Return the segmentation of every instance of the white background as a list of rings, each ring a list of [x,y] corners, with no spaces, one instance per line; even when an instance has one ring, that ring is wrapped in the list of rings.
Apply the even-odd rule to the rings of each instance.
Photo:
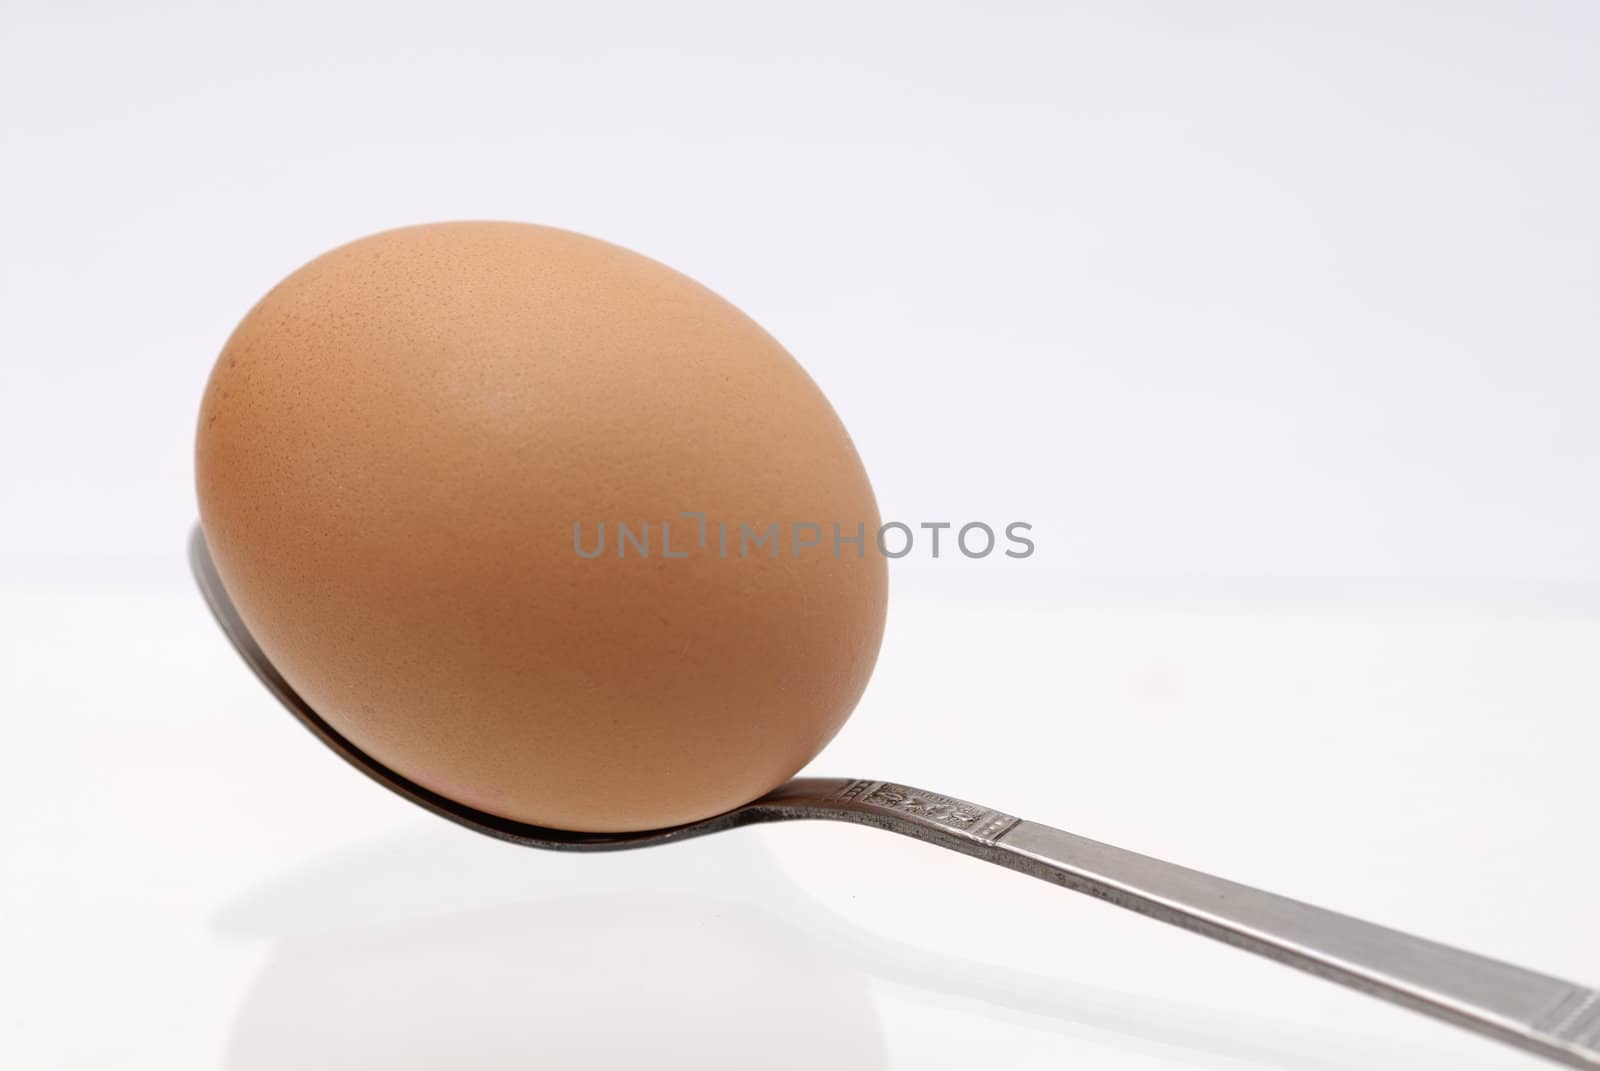
[[[245,676],[205,618],[183,570],[194,413],[210,362],[239,316],[280,277],[329,246],[384,227],[449,217],[527,219],[594,233],[686,270],[754,315],[808,366],[852,429],[889,518],[1034,523],[1035,559],[897,563],[889,637],[877,681],[818,772],[901,777],[1563,974],[1600,983],[1599,869],[1592,852],[1600,629],[1600,137],[1600,6],[1574,3],[614,4],[79,4],[7,1],[0,13],[0,704],[13,743],[0,791],[0,1063],[20,1067],[431,1067],[752,1065],[751,1046],[859,1067],[1523,1067],[1509,1052],[1043,886],[849,829],[770,830],[611,861],[532,856],[450,831],[371,788],[314,747]]]
[[[189,461],[194,415],[208,366],[239,316],[281,276],[324,249],[380,228],[446,217],[530,219],[589,232],[665,260],[721,291],[785,342],[832,396],[870,466],[886,514],[908,520],[1030,520],[1040,529],[1040,557],[1006,579],[1408,578],[1599,583],[1600,221],[1600,10],[1590,3],[1374,4],[1124,3],[1016,6],[981,15],[970,5],[303,5],[92,6],[8,0],[3,47],[3,305],[4,569],[24,582],[180,581],[176,548],[193,509]]]

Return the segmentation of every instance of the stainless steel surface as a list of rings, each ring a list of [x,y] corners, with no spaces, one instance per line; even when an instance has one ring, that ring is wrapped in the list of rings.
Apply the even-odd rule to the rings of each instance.
[[[1232,945],[1508,1043],[1526,1051],[1572,1067],[1600,1069],[1600,992],[1578,985],[1084,838],[969,802],[889,782],[801,777],[734,811],[685,826],[627,834],[582,834],[527,825],[471,809],[431,792],[365,756],[312,711],[276,671],[252,639],[220,582],[198,526],[190,539],[190,564],[206,601],[233,646],[259,678],[302,723],[350,763],[383,785],[441,816],[493,837],[546,849],[603,851],[652,846],[756,823],[800,819],[824,819],[868,825],[928,842],[1016,870]]]

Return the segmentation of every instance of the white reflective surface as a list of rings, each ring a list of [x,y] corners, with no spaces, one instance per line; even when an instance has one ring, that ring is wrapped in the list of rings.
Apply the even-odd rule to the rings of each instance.
[[[295,724],[238,664],[193,594],[7,597],[0,606],[11,761],[2,784],[0,1033],[8,1066],[59,1068],[399,1068],[848,1066],[1426,1068],[1542,1066],[1507,1049],[1044,884],[874,831],[833,825],[778,826],[613,857],[544,854],[477,838],[415,810],[350,771]],[[1277,598],[1246,603],[1057,598],[1056,607],[896,603],[881,669],[860,712],[813,771],[900,778],[1590,984],[1600,981],[1599,862],[1591,851],[1600,686],[1591,674],[1600,618],[1592,609],[1479,599]]]

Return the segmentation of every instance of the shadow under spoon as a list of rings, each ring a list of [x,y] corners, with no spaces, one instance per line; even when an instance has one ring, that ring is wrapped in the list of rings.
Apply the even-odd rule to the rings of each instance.
[[[536,848],[571,851],[603,851],[648,847],[762,822],[815,819],[851,822],[905,835],[1027,874],[1225,943],[1479,1033],[1570,1067],[1600,1069],[1600,991],[1118,848],[962,800],[886,781],[800,777],[741,807],[698,822],[666,829],[614,834],[590,834],[531,826],[467,807],[428,790],[367,756],[316,714],[273,667],[248,632],[219,579],[200,528],[194,528],[189,545],[190,564],[204,598],[233,647],[266,687],[327,746],[377,782],[436,814],[482,834]]]

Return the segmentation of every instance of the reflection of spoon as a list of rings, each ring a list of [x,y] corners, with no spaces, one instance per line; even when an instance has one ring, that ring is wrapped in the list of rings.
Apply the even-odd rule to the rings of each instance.
[[[661,830],[616,834],[587,834],[533,827],[469,808],[423,788],[366,756],[321,719],[274,669],[249,634],[218,578],[199,528],[190,538],[191,565],[207,602],[230,641],[260,679],[323,742],[369,776],[426,809],[481,833],[528,846],[558,850],[615,850],[655,845],[761,822],[806,819],[847,821],[899,833],[1020,871],[1250,951],[1575,1067],[1600,1069],[1600,992],[1097,842],[967,802],[883,781],[800,778],[744,806],[700,822]]]
[[[325,1063],[359,1050],[364,1065],[409,1068],[407,1052],[431,1052],[437,1038],[462,1036],[470,1019],[475,1061],[455,1068],[503,1066],[528,1044],[545,1056],[575,1036],[597,1041],[578,1062],[587,1067],[636,1066],[640,1042],[655,1044],[653,1062],[707,1069],[749,1067],[747,1051],[696,1048],[697,1037],[733,1032],[763,1042],[765,1066],[809,1068],[848,1052],[851,1069],[886,1065],[876,992],[886,988],[919,1003],[950,1001],[988,1020],[1024,1028],[984,1040],[988,1067],[1037,1061],[1040,1032],[1082,1043],[1107,1038],[1174,1051],[1201,1061],[1312,1071],[1391,1066],[1453,1068],[1450,1049],[1430,1050],[1277,1019],[1238,1008],[1227,1011],[1109,989],[1079,979],[1075,956],[1041,974],[898,941],[831,909],[777,865],[763,838],[740,834],[660,861],[618,852],[597,868],[557,856],[530,867],[480,843],[432,830],[345,851],[282,873],[237,898],[212,920],[216,930],[234,937],[273,938],[275,946],[239,1008],[228,1049],[232,1071],[283,1066],[312,1039]],[[798,1044],[785,1024],[771,1024],[774,1008],[807,1030]],[[586,1024],[623,1019],[628,1030],[597,1032]],[[709,852],[715,852],[716,882],[704,880]]]

